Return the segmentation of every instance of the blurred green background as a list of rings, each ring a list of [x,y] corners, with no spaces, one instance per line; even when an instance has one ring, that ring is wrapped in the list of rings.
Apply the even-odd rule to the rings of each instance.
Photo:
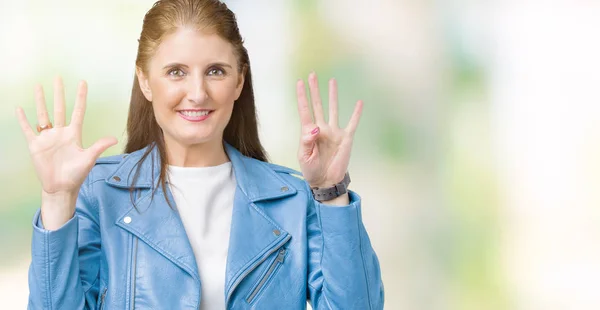
[[[322,94],[326,94],[328,78],[338,79],[341,123],[345,124],[358,98],[365,102],[363,117],[357,133],[350,170],[353,177],[352,189],[364,196],[363,219],[381,263],[386,295],[386,309],[599,309],[600,263],[599,201],[600,75],[600,35],[600,4],[592,2],[540,4],[536,2],[375,0],[371,1],[317,0],[225,1],[236,14],[251,58],[262,140],[273,162],[297,168],[296,155],[299,127],[295,97],[295,81],[314,70],[319,74]],[[120,154],[125,142],[125,124],[134,71],[134,60],[143,17],[154,1],[123,0],[83,1],[0,1],[0,99],[0,190],[0,309],[24,309],[27,302],[27,269],[30,258],[31,219],[40,202],[40,187],[28,157],[27,146],[14,116],[15,106],[22,106],[35,124],[34,83],[43,84],[48,104],[52,102],[52,79],[60,74],[65,82],[69,116],[74,102],[75,88],[80,78],[89,81],[88,107],[84,129],[84,146],[106,135],[116,136],[121,142],[104,155]]]

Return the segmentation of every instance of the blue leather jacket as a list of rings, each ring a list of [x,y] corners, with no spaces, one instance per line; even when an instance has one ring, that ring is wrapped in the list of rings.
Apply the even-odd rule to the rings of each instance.
[[[33,219],[32,260],[29,272],[29,309],[199,309],[201,284],[193,252],[177,211],[168,206],[165,196],[174,201],[170,193],[155,187],[159,168],[156,148],[141,164],[141,172],[132,196],[129,191],[138,161],[146,149],[127,154],[99,159],[80,189],[74,218],[55,231],[42,229],[39,210]],[[232,164],[237,183],[234,202],[226,271],[225,302],[228,309],[306,309],[307,298],[315,309],[383,309],[384,296],[379,264],[362,222],[360,196],[350,191],[350,205],[340,207],[324,205],[313,199],[308,183],[293,175],[297,171],[243,156],[232,146],[224,144]],[[156,193],[152,197],[153,182]]]

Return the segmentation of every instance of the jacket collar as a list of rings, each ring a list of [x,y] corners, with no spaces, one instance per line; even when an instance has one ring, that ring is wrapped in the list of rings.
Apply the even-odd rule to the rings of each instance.
[[[239,151],[229,144],[224,141],[225,150],[232,164],[237,184],[240,189],[248,198],[251,202],[279,198],[296,194],[296,189],[282,178],[264,162],[242,155]],[[108,184],[116,187],[140,189],[147,188],[157,188],[160,171],[160,157],[157,148],[151,145],[124,156],[124,158],[115,171],[105,179]],[[141,167],[137,181],[133,183],[135,174],[137,170],[138,162]],[[150,147],[152,148],[149,155],[141,162],[140,161],[145,153]]]

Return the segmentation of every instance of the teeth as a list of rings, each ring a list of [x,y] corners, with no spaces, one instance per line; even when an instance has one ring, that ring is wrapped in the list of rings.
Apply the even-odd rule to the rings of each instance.
[[[193,117],[197,117],[204,116],[209,114],[209,111],[180,111],[183,115]]]

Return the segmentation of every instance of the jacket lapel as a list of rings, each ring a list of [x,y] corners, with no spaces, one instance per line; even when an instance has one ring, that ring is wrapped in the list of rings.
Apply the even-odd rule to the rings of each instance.
[[[238,187],[235,194],[226,271],[226,305],[238,284],[255,268],[277,249],[290,240],[291,235],[280,226],[268,215],[269,211],[259,205],[259,201],[282,198],[296,194],[296,189],[284,180],[265,163],[254,159],[243,156],[234,148],[226,143],[226,150],[232,163]]]
[[[140,162],[147,148],[144,148],[128,155],[117,168],[106,180],[109,185],[125,189],[132,187],[141,191],[141,195],[135,202],[135,208],[128,201],[128,207],[124,213],[116,219],[115,224],[134,235],[199,281],[199,276],[195,258],[180,217],[177,211],[168,205],[166,200],[167,196],[172,205],[175,209],[175,202],[169,190],[165,193],[158,182],[160,171],[160,161],[157,150],[153,148],[148,156]],[[133,181],[139,163],[141,167],[139,176],[134,185]]]
[[[164,196],[169,197],[171,203],[174,207],[174,201],[169,191],[165,196],[159,185],[152,199],[149,193],[139,200],[136,205],[137,209],[132,207],[116,221],[116,225],[130,232],[155,250],[199,281],[200,280],[197,266],[194,254],[188,239],[181,219],[177,211],[168,206]]]

